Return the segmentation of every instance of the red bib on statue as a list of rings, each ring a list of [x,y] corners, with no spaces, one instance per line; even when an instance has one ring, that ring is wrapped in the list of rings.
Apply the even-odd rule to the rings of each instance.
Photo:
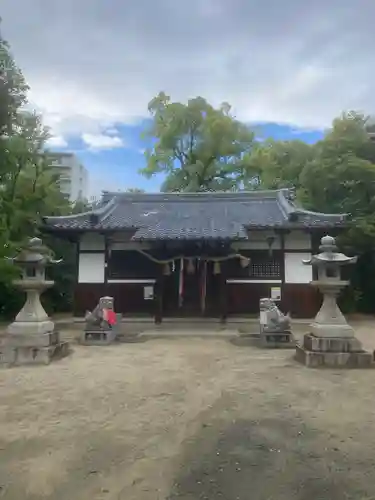
[[[103,312],[103,319],[108,322],[108,324],[112,325],[116,324],[117,320],[115,312],[112,310],[104,309]]]

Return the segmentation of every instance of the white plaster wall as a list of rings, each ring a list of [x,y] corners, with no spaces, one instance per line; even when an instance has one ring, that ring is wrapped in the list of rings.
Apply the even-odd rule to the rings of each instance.
[[[312,273],[312,266],[303,264],[301,260],[307,260],[311,258],[311,253],[305,252],[299,252],[287,253],[287,251],[284,255],[285,263],[285,283],[298,283],[302,284],[311,282],[313,278]]]
[[[105,249],[105,241],[104,236],[96,233],[86,233],[84,234],[83,234],[80,240],[80,246],[79,244],[80,251],[104,251]]]
[[[104,283],[105,279],[105,256],[104,252],[100,253],[80,253],[79,256],[78,283]]]
[[[294,230],[289,233],[285,235],[284,240],[285,250],[311,250],[311,235],[303,231]]]
[[[269,246],[267,242],[267,237],[273,236],[275,239],[272,245],[272,250],[277,250],[281,249],[281,238],[272,231],[253,231],[249,230],[248,233],[249,241],[235,243],[231,246],[235,249],[241,249],[264,250],[268,250]]]

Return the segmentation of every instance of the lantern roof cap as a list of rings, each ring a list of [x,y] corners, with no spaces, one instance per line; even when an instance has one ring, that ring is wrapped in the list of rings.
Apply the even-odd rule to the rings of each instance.
[[[41,265],[50,263],[54,264],[59,263],[63,260],[54,260],[52,256],[52,251],[48,247],[44,245],[41,239],[36,237],[34,237],[29,239],[27,243],[21,248],[18,254],[15,257],[8,259],[17,264],[34,265]]]
[[[303,260],[303,264],[312,264],[310,265],[318,264],[331,264],[344,265],[349,264],[356,263],[358,258],[357,256],[353,257],[346,256],[345,254],[337,251],[337,248],[335,238],[329,235],[322,237],[321,241],[321,245],[319,247],[320,253],[311,257],[311,258],[307,260]]]

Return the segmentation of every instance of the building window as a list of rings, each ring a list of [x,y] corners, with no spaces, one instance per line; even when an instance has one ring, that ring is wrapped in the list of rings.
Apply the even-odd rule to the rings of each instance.
[[[281,274],[280,262],[271,259],[267,261],[250,263],[249,270],[249,275],[255,278],[280,278]]]
[[[239,253],[245,257],[249,258],[250,262],[248,266],[242,268],[240,259],[231,259],[225,262],[226,273],[228,278],[237,279],[237,278],[250,279],[281,279],[282,272],[283,254],[281,251],[274,251],[271,256],[268,251],[264,251],[240,250]]]

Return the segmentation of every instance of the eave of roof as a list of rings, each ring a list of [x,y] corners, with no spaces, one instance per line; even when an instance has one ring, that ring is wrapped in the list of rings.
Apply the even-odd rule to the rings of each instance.
[[[347,214],[326,214],[308,211],[296,206],[290,198],[290,190],[283,189],[271,191],[193,193],[103,193],[103,206],[92,211],[65,217],[45,217],[42,230],[60,232],[92,231],[97,232],[120,231],[134,231],[132,240],[167,240],[220,239],[225,240],[248,239],[247,229],[272,229],[327,228],[347,225]]]

